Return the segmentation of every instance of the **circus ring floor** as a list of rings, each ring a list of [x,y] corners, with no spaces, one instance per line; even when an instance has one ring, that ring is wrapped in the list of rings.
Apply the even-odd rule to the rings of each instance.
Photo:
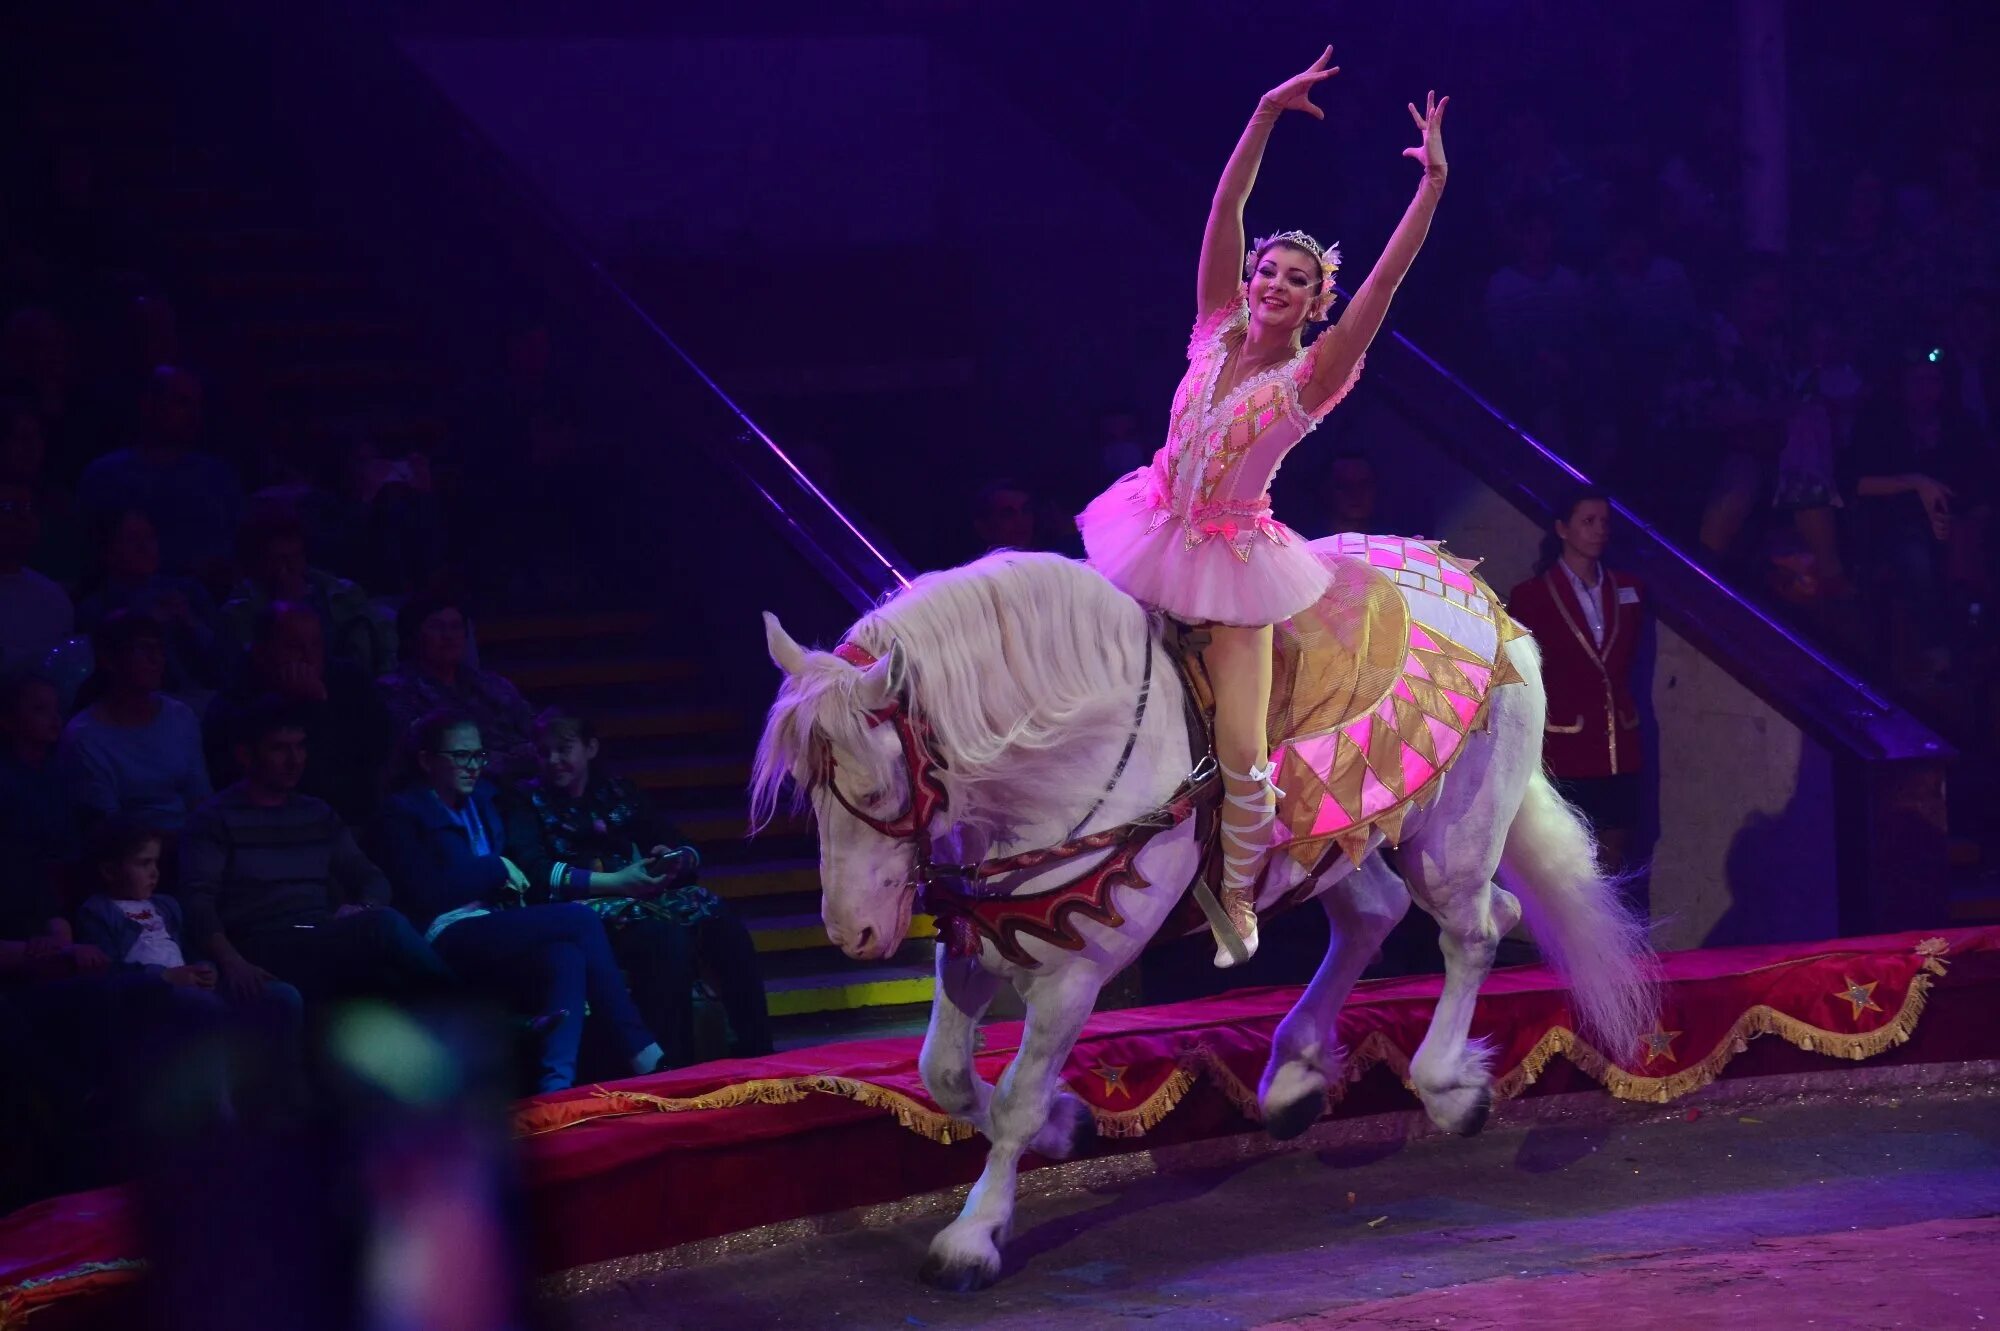
[[[1814,1086],[1726,1083],[1677,1106],[1612,1109],[1603,1097],[1553,1113],[1502,1112],[1484,1135],[1469,1142],[1415,1131],[1410,1114],[1357,1133],[1358,1121],[1324,1123],[1300,1148],[1227,1160],[1199,1146],[1143,1177],[1080,1177],[1023,1201],[1002,1282],[977,1296],[938,1295],[911,1279],[931,1234],[948,1217],[934,1209],[802,1238],[753,1236],[647,1273],[609,1275],[555,1302],[551,1324],[566,1331],[714,1327],[908,1327],[1479,1328],[1893,1327],[1966,1328],[2000,1324],[2000,1097],[1987,1069],[1965,1069],[1941,1084],[1852,1074]]]
[[[1495,1041],[1501,1102],[1484,1137],[1441,1138],[1417,1114],[1402,1078],[1436,999],[1435,977],[1364,983],[1341,1015],[1352,1075],[1308,1137],[1276,1148],[1257,1130],[1253,1089],[1274,1027],[1297,991],[1252,990],[1181,1004],[1098,1014],[1079,1041],[1064,1078],[1093,1108],[1103,1135],[1088,1159],[1030,1169],[1002,1284],[978,1297],[934,1297],[911,1280],[924,1247],[980,1168],[984,1144],[930,1103],[915,1072],[916,1039],[877,1040],[715,1064],[527,1100],[513,1111],[536,1259],[552,1317],[562,1326],[1109,1325],[1141,1320],[1193,1326],[1512,1325],[1616,1308],[1623,1326],[1683,1326],[1733,1306],[1757,1324],[1980,1326],[2000,1275],[1992,1221],[2000,1206],[2000,927],[1674,954],[1667,958],[1660,1025],[1640,1048],[1609,1057],[1575,1034],[1561,987],[1537,966],[1496,972],[1482,993],[1473,1031]],[[143,1271],[134,1190],[118,1188],[54,1199],[0,1220],[0,1327],[27,1316],[38,1330],[96,1324],[129,1300]],[[990,1079],[1011,1059],[1019,1027],[992,1026],[978,1061]]]

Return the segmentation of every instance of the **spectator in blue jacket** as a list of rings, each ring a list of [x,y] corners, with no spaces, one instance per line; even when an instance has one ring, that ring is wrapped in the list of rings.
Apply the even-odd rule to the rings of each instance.
[[[635,1073],[652,1072],[664,1055],[631,999],[598,915],[579,902],[528,904],[530,877],[507,853],[511,845],[534,845],[538,839],[533,827],[517,827],[512,837],[495,801],[495,788],[481,777],[488,760],[478,724],[455,712],[433,712],[417,720],[408,737],[412,784],[386,801],[376,823],[376,849],[394,887],[397,902],[425,932],[426,939],[462,979],[557,1019],[543,1046],[538,1090],[566,1089],[575,1079],[586,1004],[609,1023]]]

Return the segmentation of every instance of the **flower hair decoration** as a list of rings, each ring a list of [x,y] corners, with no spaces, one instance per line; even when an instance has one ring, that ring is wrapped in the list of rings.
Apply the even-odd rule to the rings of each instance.
[[[1336,297],[1335,280],[1341,261],[1338,243],[1324,247],[1310,234],[1294,229],[1257,239],[1245,257],[1244,274],[1246,282],[1254,272],[1259,255],[1274,245],[1282,245],[1299,249],[1312,254],[1318,262],[1321,274],[1320,289],[1314,300],[1310,317],[1316,320],[1326,318]]]

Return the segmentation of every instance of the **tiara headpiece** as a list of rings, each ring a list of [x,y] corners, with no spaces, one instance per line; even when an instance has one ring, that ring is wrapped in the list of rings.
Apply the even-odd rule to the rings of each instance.
[[[1275,245],[1285,245],[1310,253],[1318,261],[1321,277],[1320,291],[1315,299],[1315,318],[1324,318],[1336,295],[1335,280],[1341,261],[1338,243],[1324,247],[1311,235],[1301,230],[1293,229],[1257,239],[1246,256],[1244,267],[1245,281],[1254,272],[1259,254]]]

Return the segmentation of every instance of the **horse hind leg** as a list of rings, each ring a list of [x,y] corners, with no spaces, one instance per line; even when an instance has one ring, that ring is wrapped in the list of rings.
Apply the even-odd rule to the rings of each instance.
[[[1465,1136],[1475,1135],[1484,1128],[1492,1106],[1492,1051],[1487,1042],[1469,1040],[1469,1030],[1479,990],[1492,969],[1499,939],[1519,923],[1521,911],[1518,899],[1488,879],[1470,891],[1439,894],[1432,909],[1440,925],[1440,943],[1446,966],[1445,981],[1429,1028],[1410,1067],[1411,1079],[1430,1119],[1443,1130]]]
[[[1095,1117],[1088,1104],[1078,1096],[1066,1090],[1058,1090],[1052,1098],[1044,1125],[1030,1140],[1029,1149],[1049,1160],[1070,1160],[1083,1154],[1097,1142],[1099,1133]]]
[[[1382,943],[1408,909],[1411,900],[1405,886],[1378,855],[1372,855],[1350,877],[1319,896],[1330,923],[1330,946],[1308,988],[1277,1029],[1270,1058],[1260,1085],[1259,1102],[1267,1132],[1274,1140],[1288,1140],[1305,1132],[1324,1112],[1328,1088],[1340,1074],[1345,1055],[1338,1043],[1337,1018],[1341,1006]]]

